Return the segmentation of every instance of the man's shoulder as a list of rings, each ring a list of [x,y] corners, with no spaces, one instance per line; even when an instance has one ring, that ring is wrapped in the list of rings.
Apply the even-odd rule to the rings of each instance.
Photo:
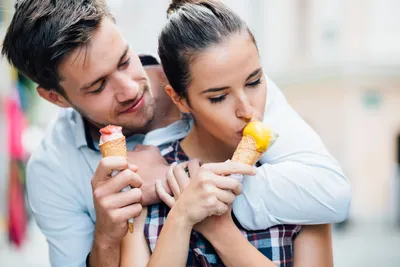
[[[79,114],[71,108],[61,110],[57,116],[48,126],[41,142],[32,154],[28,165],[34,165],[37,163],[48,163],[54,165],[59,165],[67,156],[69,157],[74,156],[70,154],[78,153],[78,149],[76,145],[76,137],[74,136],[77,127],[76,122],[78,119]]]

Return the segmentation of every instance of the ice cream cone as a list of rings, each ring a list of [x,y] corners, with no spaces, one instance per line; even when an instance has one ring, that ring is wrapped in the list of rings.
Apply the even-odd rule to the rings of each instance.
[[[127,157],[126,141],[124,136],[120,132],[121,137],[114,138],[116,139],[111,138],[105,142],[100,144],[99,145],[100,150],[103,157],[114,156],[120,156]],[[130,233],[133,233],[134,229],[133,219],[128,220],[128,229]],[[127,191],[131,189],[130,187],[126,187],[121,191],[123,192]],[[112,177],[116,175],[119,171],[113,171],[111,175]],[[109,126],[107,127],[111,127],[113,126]]]
[[[126,144],[125,137],[121,137],[116,139],[115,139],[104,143],[99,145],[101,153],[103,157],[114,156],[121,156],[126,157],[127,152],[126,149]]]
[[[254,138],[251,136],[247,135],[242,138],[232,158],[232,161],[240,162],[245,164],[252,165],[256,164],[256,163],[260,158],[262,154],[262,153],[258,152],[256,146],[256,142]]]
[[[252,121],[244,128],[243,132],[243,136],[231,160],[234,161],[252,165],[256,164],[261,157],[264,152],[274,143],[278,136],[272,130],[265,126],[262,122],[258,121]]]

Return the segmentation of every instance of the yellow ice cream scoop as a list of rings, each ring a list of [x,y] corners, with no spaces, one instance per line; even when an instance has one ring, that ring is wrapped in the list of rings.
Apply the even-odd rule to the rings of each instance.
[[[243,131],[243,136],[241,141],[236,149],[232,158],[232,162],[233,161],[241,162],[246,164],[253,165],[259,160],[264,152],[274,143],[278,136],[278,135],[269,128],[259,121],[252,121],[246,125]]]
[[[262,122],[258,121],[253,121],[249,123],[246,126],[243,131],[243,136],[250,136],[254,138],[255,144],[255,148],[258,152],[263,153],[267,150],[272,143],[276,140],[277,136],[271,129],[265,126]]]

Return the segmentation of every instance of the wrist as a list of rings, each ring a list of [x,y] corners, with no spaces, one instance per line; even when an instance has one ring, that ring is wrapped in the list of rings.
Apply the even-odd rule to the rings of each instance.
[[[115,267],[119,266],[121,249],[120,246],[120,242],[114,243],[111,238],[106,236],[95,233],[95,237],[94,237],[92,249],[85,262],[90,264],[87,266],[94,266],[98,267],[102,266]]]
[[[232,220],[225,220],[223,221],[216,221],[211,225],[206,225],[209,227],[201,227],[203,226],[198,227],[200,232],[206,239],[212,243],[216,240],[226,238],[226,235],[228,235],[232,233],[232,231],[238,231],[238,227],[234,224]]]
[[[93,248],[100,251],[109,251],[113,250],[118,249],[120,248],[120,244],[122,240],[123,239],[120,240],[113,238],[105,234],[99,233],[95,231],[94,239],[93,244]]]
[[[168,215],[168,217],[174,225],[176,227],[184,231],[188,231],[191,232],[194,226],[194,223],[191,222],[185,212],[179,207],[179,203],[176,203],[172,208]]]

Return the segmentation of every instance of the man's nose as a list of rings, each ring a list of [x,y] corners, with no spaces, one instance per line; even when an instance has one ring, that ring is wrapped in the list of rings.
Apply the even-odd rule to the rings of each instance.
[[[244,95],[239,97],[236,111],[236,115],[237,117],[246,121],[251,121],[252,118],[254,114],[254,109],[251,104],[247,96],[244,93]]]
[[[115,95],[116,99],[120,102],[124,102],[135,99],[140,93],[140,84],[128,75],[123,73],[120,74],[114,77],[115,81],[113,85],[114,87]]]

